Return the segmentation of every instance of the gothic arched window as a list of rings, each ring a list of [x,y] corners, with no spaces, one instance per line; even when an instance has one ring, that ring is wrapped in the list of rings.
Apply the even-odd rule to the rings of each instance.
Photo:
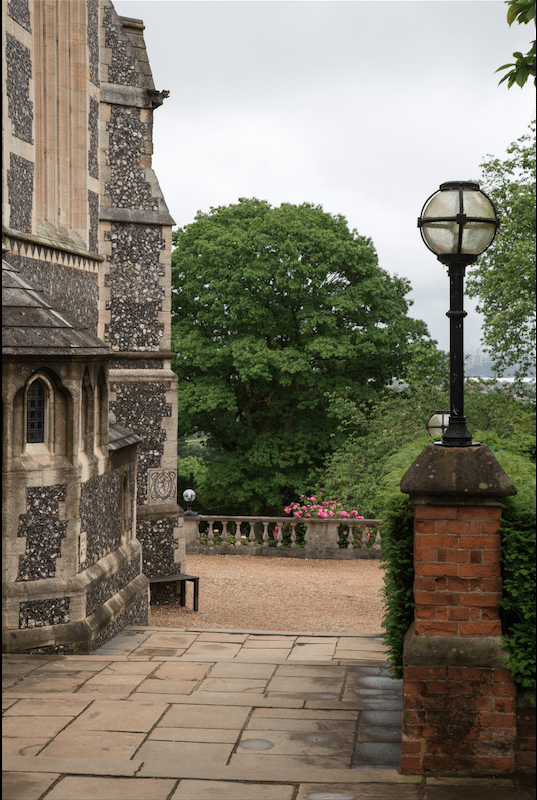
[[[47,390],[43,383],[37,379],[32,382],[27,391],[27,426],[26,439],[27,443],[43,443],[45,440],[45,407]]]

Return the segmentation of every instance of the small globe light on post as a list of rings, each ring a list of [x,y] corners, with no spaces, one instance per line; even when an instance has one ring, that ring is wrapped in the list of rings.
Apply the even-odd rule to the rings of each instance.
[[[450,281],[450,309],[446,314],[450,319],[450,401],[449,424],[443,432],[441,445],[459,447],[472,445],[472,438],[467,428],[464,413],[464,379],[463,322],[466,313],[463,309],[463,284],[466,266],[475,262],[480,254],[491,245],[499,225],[494,204],[475,182],[453,181],[441,184],[439,190],[429,197],[423,207],[418,223],[423,240],[427,246],[447,268]]]
[[[185,516],[190,516],[194,514],[191,507],[196,497],[196,494],[193,489],[187,488],[183,493],[183,498],[187,504],[187,511],[185,512]]]
[[[433,438],[441,438],[443,435],[449,424],[450,414],[449,410],[439,410],[430,418],[426,426],[429,433]]]

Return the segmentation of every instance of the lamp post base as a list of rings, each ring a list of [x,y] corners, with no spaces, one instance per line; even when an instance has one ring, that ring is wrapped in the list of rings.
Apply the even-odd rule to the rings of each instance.
[[[442,438],[442,445],[449,447],[466,447],[472,445],[472,437],[466,426],[466,418],[462,416],[451,415],[448,426],[444,432]]]

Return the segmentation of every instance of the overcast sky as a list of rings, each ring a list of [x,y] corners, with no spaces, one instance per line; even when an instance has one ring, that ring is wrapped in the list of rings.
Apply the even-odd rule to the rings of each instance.
[[[479,180],[482,160],[488,154],[504,158],[508,144],[524,135],[534,114],[535,90],[532,84],[508,90],[494,70],[512,60],[513,51],[527,52],[534,34],[531,25],[506,25],[506,3],[496,0],[114,0],[118,14],[144,20],[145,38],[156,89],[170,91],[170,96],[155,113],[153,165],[172,216],[180,227],[192,222],[197,211],[234,203],[241,197],[256,197],[272,204],[312,202],[331,213],[345,215],[350,227],[373,240],[383,269],[411,280],[412,316],[423,319],[442,349],[449,350],[449,294],[446,270],[424,246],[415,223],[425,200],[446,180]],[[465,344],[467,351],[480,347],[481,319],[474,310],[475,302],[466,297]]]

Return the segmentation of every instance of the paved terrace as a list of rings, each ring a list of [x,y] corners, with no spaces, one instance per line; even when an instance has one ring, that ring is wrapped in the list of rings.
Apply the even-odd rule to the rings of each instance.
[[[397,772],[401,735],[402,681],[393,681],[382,668],[386,652],[380,636],[320,635],[292,633],[207,631],[130,626],[92,656],[4,655],[3,800],[303,800],[524,800],[535,795],[512,780],[403,777]]]

